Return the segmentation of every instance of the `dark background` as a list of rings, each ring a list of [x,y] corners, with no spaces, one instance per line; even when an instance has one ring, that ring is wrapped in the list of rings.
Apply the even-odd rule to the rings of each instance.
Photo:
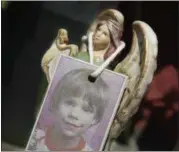
[[[136,20],[141,20],[146,22],[153,28],[157,35],[159,43],[158,66],[158,70],[159,70],[166,65],[171,64],[178,69],[177,59],[178,55],[178,2],[11,2],[7,9],[1,11],[2,13],[2,49],[1,53],[2,65],[2,140],[21,146],[25,146],[29,136],[35,120],[35,112],[39,83],[43,75],[40,65],[42,56],[50,46],[57,33],[57,30],[64,27],[69,31],[70,43],[79,44],[81,37],[86,31],[89,24],[98,12],[99,12],[105,8],[114,8],[120,10],[125,17],[125,29],[123,38],[127,45],[126,52],[130,48],[132,36],[132,22]],[[163,140],[170,140],[169,144],[162,142],[153,140],[154,136],[149,138],[147,132],[139,145],[140,145],[141,150],[171,150],[176,142],[169,138]],[[171,123],[175,123],[174,119]],[[159,133],[160,136],[163,133]],[[153,132],[156,136],[158,135]]]

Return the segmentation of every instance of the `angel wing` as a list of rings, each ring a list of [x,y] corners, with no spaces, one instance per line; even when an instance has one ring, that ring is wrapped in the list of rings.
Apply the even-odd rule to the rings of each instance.
[[[133,37],[131,49],[129,53],[124,60],[117,65],[114,70],[115,72],[119,72],[127,75],[129,78],[128,84],[123,96],[123,98],[120,105],[115,119],[111,129],[110,132],[109,136],[111,137],[110,139],[118,137],[125,125],[132,116],[136,113],[140,103],[146,91],[148,86],[151,82],[155,71],[157,67],[157,62],[156,60],[158,52],[158,42],[157,37],[155,33],[149,25],[141,21],[135,21],[133,24]]]

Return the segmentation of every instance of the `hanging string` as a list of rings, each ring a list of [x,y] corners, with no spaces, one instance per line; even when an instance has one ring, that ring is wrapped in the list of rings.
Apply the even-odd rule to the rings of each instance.
[[[115,58],[120,52],[121,54],[121,52],[124,48],[125,47],[125,43],[122,41],[121,40],[120,44],[116,50],[112,55],[111,53],[111,56],[106,59],[104,63],[93,72],[89,77],[89,81],[94,82],[97,78],[105,69]]]
[[[89,42],[89,46],[88,50],[89,50],[90,64],[93,64],[93,50],[94,52],[93,47],[93,32],[90,32],[89,35],[89,39],[88,37]]]

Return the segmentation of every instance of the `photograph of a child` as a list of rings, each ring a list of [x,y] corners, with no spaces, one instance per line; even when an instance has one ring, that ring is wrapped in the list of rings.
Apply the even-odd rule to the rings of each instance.
[[[50,151],[86,151],[101,150],[104,145],[108,132],[121,98],[123,92],[125,87],[126,79],[124,75],[117,74],[111,71],[106,70],[97,78],[95,82],[90,82],[88,77],[96,68],[96,67],[82,61],[77,60],[70,57],[61,56],[57,65],[55,74],[51,83],[48,88],[46,95],[32,132],[28,143],[26,149],[31,151],[35,150]],[[117,81],[114,83],[113,81]]]

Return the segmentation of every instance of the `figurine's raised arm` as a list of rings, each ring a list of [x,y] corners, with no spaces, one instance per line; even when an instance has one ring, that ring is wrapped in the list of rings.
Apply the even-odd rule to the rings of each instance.
[[[57,62],[57,57],[62,54],[65,55],[75,57],[78,52],[78,46],[77,46],[73,44],[68,44],[69,38],[68,39],[68,34],[67,30],[63,29],[59,29],[58,33],[56,38],[49,49],[47,50],[42,59],[41,64],[43,70],[46,75],[48,82],[50,81],[54,72]]]

